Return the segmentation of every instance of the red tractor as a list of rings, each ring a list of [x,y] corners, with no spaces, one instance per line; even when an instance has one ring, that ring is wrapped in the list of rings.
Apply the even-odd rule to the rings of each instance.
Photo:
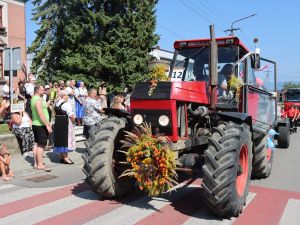
[[[181,162],[180,170],[194,170],[196,159],[200,156],[205,157],[205,161],[202,166],[203,176],[202,185],[207,205],[218,215],[228,217],[237,216],[241,213],[249,191],[250,178],[267,178],[271,172],[274,151],[267,144],[268,133],[270,129],[278,127],[276,116],[276,99],[265,87],[267,83],[276,84],[276,65],[273,61],[261,58],[259,54],[249,51],[238,38],[232,36],[215,39],[211,28],[211,39],[205,39],[177,41],[174,44],[175,51],[169,74],[172,78],[171,82],[159,82],[151,95],[149,95],[149,82],[137,83],[131,96],[131,113],[120,110],[108,110],[112,115],[102,123],[100,128],[90,133],[91,137],[86,141],[87,153],[83,156],[85,163],[83,170],[87,176],[87,181],[95,191],[105,198],[115,198],[120,197],[129,192],[133,185],[132,179],[119,178],[125,168],[121,162],[124,161],[124,155],[118,151],[121,147],[120,141],[124,139],[124,132],[133,130],[135,126],[139,126],[144,122],[151,123],[153,133],[168,136],[171,141],[171,148],[176,154],[176,159]],[[239,89],[234,89],[229,81],[232,74],[243,83]],[[228,67],[230,71],[221,75],[223,67]],[[276,90],[276,85],[271,91]]]

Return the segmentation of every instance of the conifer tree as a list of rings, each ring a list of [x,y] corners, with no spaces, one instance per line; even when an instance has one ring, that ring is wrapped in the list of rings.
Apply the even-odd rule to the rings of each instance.
[[[100,81],[106,81],[113,85],[115,89],[119,89],[125,85],[132,86],[135,82],[143,80],[148,73],[147,64],[149,58],[148,53],[153,46],[157,44],[158,37],[155,33],[155,26],[156,22],[155,11],[155,6],[158,0],[144,0],[140,1],[132,0],[100,0],[96,1],[90,0],[34,0],[35,9],[33,18],[40,26],[35,39],[29,50],[36,53],[33,63],[35,69],[40,69],[39,73],[42,79],[78,79],[83,80],[87,83],[95,84]]]

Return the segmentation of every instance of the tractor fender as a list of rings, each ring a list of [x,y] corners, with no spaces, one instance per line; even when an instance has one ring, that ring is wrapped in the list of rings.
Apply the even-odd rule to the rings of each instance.
[[[249,125],[251,132],[252,130],[252,118],[249,114],[245,113],[235,112],[218,112],[217,115],[221,117],[224,120],[229,121],[229,120],[234,122],[241,123],[247,123],[245,124]]]
[[[276,123],[276,127],[281,126],[287,126],[290,122],[288,118],[282,118],[278,119]]]
[[[105,108],[103,109],[105,113],[105,114],[109,116],[110,118],[110,116],[114,116],[120,118],[127,118],[125,119],[130,120],[131,116],[131,113],[125,110],[119,109],[109,108]]]

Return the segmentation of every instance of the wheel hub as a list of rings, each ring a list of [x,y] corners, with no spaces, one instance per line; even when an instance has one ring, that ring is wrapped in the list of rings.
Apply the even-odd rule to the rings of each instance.
[[[272,153],[272,149],[270,148],[268,148],[267,151],[267,155],[266,155],[268,163],[270,161]]]
[[[236,189],[239,196],[241,196],[244,194],[247,183],[248,177],[248,149],[247,145],[243,145],[241,148],[239,156],[239,163],[237,172],[236,185]]]

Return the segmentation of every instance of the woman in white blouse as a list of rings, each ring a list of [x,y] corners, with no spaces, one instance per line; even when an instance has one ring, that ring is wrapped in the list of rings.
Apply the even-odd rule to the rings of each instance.
[[[68,101],[68,96],[66,91],[60,91],[60,99],[57,101],[54,109],[56,114],[54,128],[54,147],[53,152],[60,153],[61,157],[60,162],[66,164],[74,164],[72,160],[68,157],[68,153],[76,149],[75,134],[74,127],[73,123],[75,122],[75,116],[72,105]]]
[[[11,114],[12,130],[13,134],[22,141],[22,154],[24,155],[30,151],[35,151],[36,145],[35,147],[34,135],[32,129],[32,122],[29,116],[25,111],[20,111],[22,112],[16,112]],[[36,167],[36,162],[34,166]]]

